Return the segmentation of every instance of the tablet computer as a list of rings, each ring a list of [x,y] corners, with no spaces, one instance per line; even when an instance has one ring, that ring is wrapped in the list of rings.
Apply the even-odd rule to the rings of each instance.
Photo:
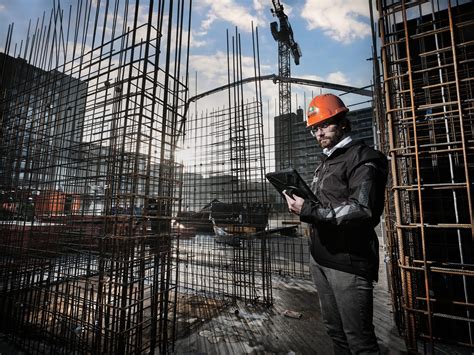
[[[273,172],[266,174],[267,179],[276,189],[281,195],[285,189],[288,195],[296,195],[302,198],[307,199],[314,201],[318,201],[316,197],[309,187],[299,174],[294,168],[290,168],[284,170]]]

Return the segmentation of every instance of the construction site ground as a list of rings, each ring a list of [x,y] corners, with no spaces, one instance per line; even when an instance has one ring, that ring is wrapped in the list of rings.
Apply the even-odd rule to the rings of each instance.
[[[252,304],[239,301],[235,304],[224,305],[222,302],[197,296],[184,300],[183,304],[190,307],[185,321],[190,324],[187,328],[178,320],[178,334],[173,354],[206,354],[210,355],[225,354],[332,354],[331,341],[324,328],[319,305],[318,294],[311,280],[273,275],[273,306]],[[383,261],[384,252],[381,245],[380,250],[381,262],[378,282],[374,289],[374,325],[380,349],[382,354],[407,354],[405,343],[395,324],[387,281],[385,265]],[[0,355],[15,355],[26,354],[9,341],[5,334],[0,334]],[[443,344],[436,344],[435,354],[453,354],[466,355],[471,354],[468,350]],[[426,350],[420,342],[418,351],[421,355]]]
[[[273,280],[273,294],[274,304],[270,307],[258,306],[242,303],[229,306],[211,319],[195,327],[185,336],[177,340],[175,347],[175,354],[332,354],[331,341],[325,330],[321,315],[317,292],[311,280],[305,280],[275,276]],[[407,353],[403,339],[398,333],[391,309],[391,302],[387,287],[384,264],[381,264],[380,281],[374,288],[374,323],[380,348],[383,354],[402,354]]]
[[[220,311],[212,318],[195,325],[186,335],[177,339],[175,346],[175,354],[206,354],[210,355],[225,354],[333,354],[331,341],[324,328],[317,292],[311,280],[273,276],[273,294],[274,304],[270,307],[252,305],[239,302]],[[403,337],[398,331],[394,319],[387,279],[385,264],[383,260],[384,253],[382,245],[380,251],[380,262],[379,281],[374,288],[374,324],[379,346],[382,354],[408,354]],[[437,344],[434,353],[444,354],[472,355],[468,349],[445,344]],[[428,351],[421,341],[418,346],[418,353],[422,354]],[[213,313],[213,309],[209,309],[207,314]]]

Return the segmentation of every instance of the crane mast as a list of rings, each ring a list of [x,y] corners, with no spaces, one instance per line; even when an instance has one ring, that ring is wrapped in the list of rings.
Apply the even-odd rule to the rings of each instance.
[[[278,22],[271,22],[270,27],[273,38],[278,42],[278,74],[283,80],[279,81],[279,116],[287,121],[287,130],[288,134],[287,151],[288,156],[287,159],[281,159],[281,162],[286,161],[290,166],[291,162],[291,153],[292,149],[291,144],[291,85],[290,81],[285,80],[291,78],[291,68],[290,55],[293,56],[296,65],[299,65],[301,54],[300,48],[294,39],[292,29],[287,16],[284,11],[284,7],[279,0],[272,0],[273,5],[272,14],[278,18]],[[283,169],[285,166],[281,166]]]

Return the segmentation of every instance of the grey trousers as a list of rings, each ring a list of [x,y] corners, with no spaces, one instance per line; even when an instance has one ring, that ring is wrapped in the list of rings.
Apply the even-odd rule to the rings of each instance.
[[[362,277],[322,266],[317,263],[310,256],[310,271],[318,292],[323,320],[327,331],[333,342],[335,354],[380,354],[373,326],[373,283]]]

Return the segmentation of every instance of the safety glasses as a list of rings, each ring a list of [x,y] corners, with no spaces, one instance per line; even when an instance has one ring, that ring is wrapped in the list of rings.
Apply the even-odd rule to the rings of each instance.
[[[316,126],[312,126],[310,129],[311,134],[315,137],[319,129],[324,130],[331,125],[336,123],[333,122],[326,122]]]

